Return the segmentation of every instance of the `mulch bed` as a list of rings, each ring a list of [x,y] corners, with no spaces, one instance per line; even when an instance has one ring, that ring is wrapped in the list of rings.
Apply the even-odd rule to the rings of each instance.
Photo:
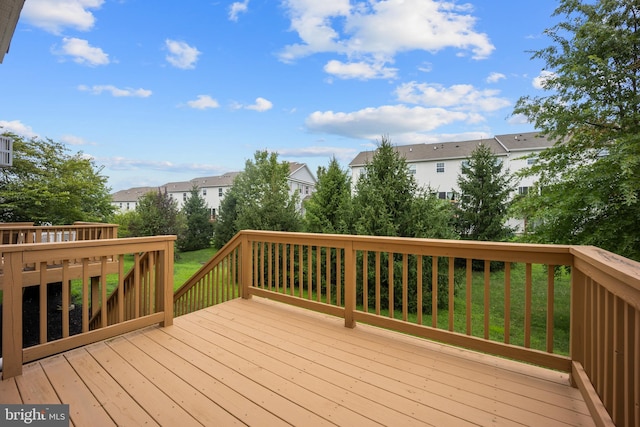
[[[39,320],[39,285],[25,288],[23,295],[23,347],[27,347],[35,345],[40,342]],[[62,283],[48,284],[47,295],[47,302],[48,320],[47,335],[48,341],[56,340],[62,337],[62,312],[59,308],[62,300]],[[69,333],[72,335],[80,333],[82,329],[82,305],[76,304],[74,308],[68,312],[69,318]],[[0,355],[2,351],[2,305],[0,305]]]

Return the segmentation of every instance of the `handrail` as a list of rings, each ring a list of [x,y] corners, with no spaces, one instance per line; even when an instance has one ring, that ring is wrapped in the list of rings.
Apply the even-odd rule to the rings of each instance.
[[[117,238],[117,230],[119,226],[116,224],[85,222],[78,221],[71,225],[41,226],[34,226],[32,222],[6,223],[0,223],[0,244],[46,243],[67,241],[94,240]]]
[[[228,242],[220,250],[174,293],[174,316],[180,316],[222,302],[241,296],[241,290],[238,286],[240,270],[239,265],[240,255],[241,235],[237,234]]]
[[[572,379],[580,388],[587,402],[593,402],[590,409],[594,412],[609,415],[616,425],[634,426],[640,423],[640,264],[596,247],[571,247],[575,259],[572,286],[572,332],[571,337]]]
[[[0,246],[4,262],[4,279],[0,288],[3,292],[2,339],[3,379],[21,374],[23,363],[111,337],[156,323],[167,326],[173,323],[173,247],[176,236],[156,236],[139,238],[92,240],[54,243],[37,243]],[[124,315],[125,310],[124,303],[118,303],[116,322],[103,321],[99,329],[89,330],[89,305],[99,306],[105,318],[107,311],[107,280],[109,275],[115,274],[120,285],[124,284],[123,260],[125,254],[136,254],[153,253],[154,265],[147,270],[153,270],[147,283],[155,297],[149,310],[139,313],[138,317],[128,320]],[[62,282],[62,314],[69,311],[71,280],[78,280],[82,302],[82,333],[70,335],[69,316],[62,316],[62,339],[47,342],[47,293],[45,283]],[[40,305],[40,344],[23,349],[22,336],[22,294],[25,287],[33,285],[27,278],[31,277],[30,265],[39,265]],[[123,293],[118,301],[125,301]],[[125,287],[119,286],[121,292]]]

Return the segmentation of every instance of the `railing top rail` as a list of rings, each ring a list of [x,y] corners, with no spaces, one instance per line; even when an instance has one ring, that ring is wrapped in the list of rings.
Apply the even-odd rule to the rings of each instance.
[[[173,241],[178,237],[174,235],[165,235],[161,236],[138,237],[124,238],[117,238],[97,240],[68,241],[64,242],[38,243],[29,243],[18,245],[0,245],[0,253],[19,252],[43,252],[61,249],[74,248],[74,249],[96,247],[111,247],[129,245],[135,245],[158,242]]]
[[[483,257],[487,255],[498,261],[543,263],[557,265],[572,265],[571,245],[563,245],[519,243],[455,240],[396,237],[329,234],[299,233],[268,231],[244,230],[239,233],[245,235],[251,239],[262,240],[278,243],[299,244],[340,247],[345,248],[348,243],[353,249],[376,251],[444,256],[474,259],[480,252]]]
[[[174,293],[174,301],[178,300],[184,293],[188,291],[191,286],[199,280],[216,264],[222,259],[231,253],[241,242],[241,233],[238,233],[228,242],[205,264],[188,280],[179,288]]]
[[[119,227],[119,224],[84,222],[77,222],[73,224],[63,225],[33,225],[33,223],[0,223],[0,230],[13,230],[18,229],[41,230],[77,229],[98,228],[110,228]]]

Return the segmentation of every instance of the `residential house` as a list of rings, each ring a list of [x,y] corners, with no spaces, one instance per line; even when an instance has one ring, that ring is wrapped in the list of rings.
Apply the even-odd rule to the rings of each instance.
[[[9,52],[10,43],[16,27],[22,8],[24,4],[24,0],[0,0],[0,63],[3,63],[4,55]]]
[[[491,138],[463,141],[396,146],[396,149],[406,160],[410,173],[414,174],[419,185],[428,186],[437,193],[439,198],[453,200],[457,198],[457,179],[461,171],[462,164],[469,158],[478,145],[482,144],[489,147],[496,156],[511,173],[515,173],[531,165],[535,160],[535,155],[554,144],[543,136],[536,132],[498,135]],[[349,165],[352,173],[352,182],[354,187],[366,164],[372,160],[374,151],[365,151],[358,154]],[[527,177],[518,182],[518,194],[526,194],[535,181],[536,177]],[[510,225],[521,228],[523,224],[519,221],[511,221]]]
[[[210,210],[211,219],[215,219],[220,210],[220,206],[225,194],[232,185],[235,178],[240,172],[229,172],[219,176],[198,177],[188,181],[170,182],[159,187],[140,187],[119,191],[113,194],[112,204],[121,212],[131,209],[135,209],[138,198],[150,191],[162,190],[167,192],[177,203],[177,207],[181,209],[189,196],[193,186],[197,187],[200,195],[205,201]],[[300,195],[300,202],[297,209],[302,210],[302,201],[314,192],[317,182],[307,165],[302,163],[290,162],[289,167],[288,185],[291,196],[297,190]]]

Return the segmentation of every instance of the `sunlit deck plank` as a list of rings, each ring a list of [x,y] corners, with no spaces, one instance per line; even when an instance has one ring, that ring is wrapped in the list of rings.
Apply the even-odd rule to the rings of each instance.
[[[495,405],[494,411],[504,417],[512,411],[515,418],[550,423],[549,418],[571,425],[579,425],[583,422],[592,420],[578,390],[568,387],[568,375],[556,373],[548,375],[548,370],[502,359],[490,358],[480,354],[437,344],[420,339],[391,333],[391,341],[384,342],[371,339],[379,335],[387,335],[388,331],[364,326],[355,331],[333,326],[330,318],[320,323],[310,315],[300,316],[298,310],[290,310],[283,317],[283,308],[263,300],[272,309],[260,307],[259,312],[255,312],[255,305],[246,306],[229,305],[221,315],[240,323],[251,320],[268,324],[278,324],[277,329],[265,326],[279,333],[286,326],[279,324],[284,321],[292,334],[303,336],[295,343],[312,349],[336,360],[351,360],[351,366],[346,367],[344,373],[353,375],[360,369],[366,368],[372,372],[385,372],[388,379],[384,378],[376,385],[381,388],[398,380],[428,392],[437,391],[442,396],[448,396],[447,405],[451,407],[451,400],[480,409],[488,409],[487,404]],[[483,361],[489,361],[498,366],[490,367]],[[538,376],[546,376],[552,380],[540,380]],[[305,334],[313,336],[313,340],[304,339]],[[506,372],[507,380],[499,377]],[[487,401],[488,396],[495,396],[491,401]],[[461,353],[456,357],[450,357],[457,352]],[[422,383],[420,377],[430,383]],[[336,339],[340,340],[336,346]]]
[[[202,328],[196,325],[192,326],[187,322],[188,317],[183,317],[175,328],[165,329],[157,332],[167,333],[184,343],[189,348],[196,349],[211,358],[204,366],[209,369],[210,375],[215,376],[276,415],[293,425],[335,425],[355,425],[350,421],[354,419],[353,413],[347,409],[334,404],[324,396],[314,394],[298,384],[274,374],[262,366],[271,362],[264,358],[257,363],[253,363],[229,351],[214,338],[214,343],[202,338],[214,335],[209,331],[202,332]],[[360,416],[359,421],[364,421]]]
[[[345,328],[341,319],[255,297],[251,300],[235,300],[176,318],[172,327],[151,327],[25,365],[22,375],[0,383],[0,403],[15,403],[17,398],[26,403],[69,403],[74,425],[83,425],[89,419],[96,425],[101,410],[108,418],[104,424],[133,425],[229,425],[235,423],[251,425],[503,425],[594,426],[579,392],[568,385],[567,375],[387,331],[361,324],[354,329]]]
[[[324,378],[334,378],[336,383],[351,384],[352,389],[362,383],[368,383],[370,387],[362,391],[373,402],[380,404],[386,403],[395,408],[401,408],[419,419],[437,419],[437,425],[450,424],[459,416],[469,422],[504,424],[526,421],[541,425],[581,425],[581,416],[558,406],[539,402],[531,411],[531,399],[517,401],[517,396],[494,387],[477,383],[471,374],[463,372],[461,378],[450,374],[435,379],[433,366],[420,364],[417,356],[411,362],[402,364],[398,358],[381,359],[376,350],[365,356],[361,345],[353,345],[350,341],[336,342],[335,331],[345,329],[339,325],[326,336],[321,336],[321,330],[330,323],[324,321],[320,327],[310,323],[300,326],[290,314],[267,316],[270,321],[265,322],[265,314],[254,315],[243,307],[231,305],[218,313],[230,321],[227,327],[231,331],[251,335],[258,325],[263,325],[255,339],[279,347],[284,353],[279,355],[273,353],[272,358],[299,356],[303,358],[311,358],[317,375]],[[385,338],[376,343],[378,349],[389,344]],[[201,311],[200,316],[212,316],[215,311]],[[442,419],[447,414],[451,417],[447,422]],[[355,331],[349,337],[354,340]],[[350,352],[344,347],[352,347]],[[305,334],[314,338],[309,340]],[[376,336],[369,333],[369,338]]]
[[[73,401],[74,405],[69,407],[70,416],[76,425],[99,425],[101,426],[116,425],[109,415],[86,386],[80,377],[76,373],[63,355],[56,355],[43,360],[40,363],[47,377],[51,383],[62,403]]]
[[[120,385],[158,424],[167,426],[171,425],[183,427],[188,426],[201,426],[199,422],[166,395],[165,391],[159,388],[133,367],[121,356],[105,343],[101,342],[88,346],[87,350],[100,364]]]
[[[113,420],[118,425],[130,425],[151,426],[158,425],[150,415],[145,411],[138,404],[93,357],[87,352],[86,348],[80,348],[65,353],[65,357],[73,368],[85,383],[91,392],[109,414]]]

